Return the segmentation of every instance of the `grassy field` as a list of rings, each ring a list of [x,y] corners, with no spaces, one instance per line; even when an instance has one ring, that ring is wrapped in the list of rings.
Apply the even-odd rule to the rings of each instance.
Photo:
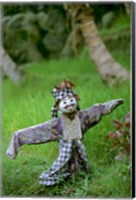
[[[2,88],[3,104],[2,120],[3,118],[2,135],[2,196],[6,196],[11,197],[15,196],[30,197],[70,197],[74,198],[97,197],[111,197],[115,198],[123,197],[125,198],[130,197],[131,190],[130,175],[129,171],[130,165],[128,158],[124,156],[123,160],[117,161],[114,158],[116,153],[113,149],[111,141],[105,139],[109,132],[115,130],[112,124],[112,119],[122,119],[130,110],[130,82],[111,88],[104,84],[102,82],[94,64],[91,61],[85,48],[79,57],[71,59],[63,58],[59,60],[53,60],[30,64],[21,67],[25,70],[25,79],[23,83],[17,86],[16,86],[8,79],[3,80]],[[89,130],[86,134],[83,141],[85,145],[89,160],[93,172],[87,176],[82,170],[78,175],[72,177],[67,181],[55,186],[50,187],[46,187],[39,185],[38,178],[43,171],[49,168],[58,155],[58,146],[56,142],[38,145],[26,145],[22,146],[16,159],[14,160],[9,159],[5,154],[13,134],[17,130],[50,120],[51,119],[50,110],[54,102],[51,92],[53,86],[67,78],[76,84],[75,90],[81,99],[80,104],[81,109],[84,109],[96,103],[103,102],[113,99],[120,98],[124,98],[124,104],[119,107],[109,115],[103,117],[102,121],[96,126]],[[116,43],[108,47],[113,55],[123,66],[129,70],[130,66],[130,53],[128,41],[123,40],[125,45],[121,47],[119,39]],[[118,23],[120,28],[122,24],[122,20],[121,19]],[[130,22],[125,21],[125,25]]]
[[[129,161],[125,158],[119,161],[115,161],[111,142],[104,139],[110,131],[114,130],[112,123],[112,119],[122,119],[130,109],[130,87],[128,82],[114,88],[110,88],[102,83],[94,65],[89,58],[86,50],[84,50],[81,56],[70,60],[65,58],[58,60],[54,60],[38,63],[28,64],[24,68],[26,75],[25,81],[19,86],[15,86],[8,78],[3,81],[3,120],[2,137],[3,143],[2,148],[3,156],[2,160],[3,165],[2,170],[2,196],[19,196],[28,197],[32,196],[55,197],[107,197],[130,197],[131,188],[130,183],[130,176],[128,171],[129,165]],[[5,156],[6,149],[7,149],[13,134],[16,130],[31,126],[51,119],[50,110],[54,102],[51,92],[53,87],[65,78],[67,78],[76,84],[76,88],[75,89],[81,98],[80,105],[82,110],[96,103],[118,98],[124,98],[125,104],[119,107],[111,114],[103,117],[102,121],[96,126],[88,131],[83,141],[86,147],[86,149],[92,169],[92,174],[88,175],[81,171],[78,176],[74,176],[67,181],[52,187],[46,187],[39,185],[38,180],[39,175],[45,170],[49,168],[58,155],[58,146],[55,142],[39,145],[25,145],[21,148],[16,160],[12,160]],[[123,65],[128,68],[130,67],[128,52],[122,51],[119,49],[112,52]],[[121,57],[123,53],[126,61]]]

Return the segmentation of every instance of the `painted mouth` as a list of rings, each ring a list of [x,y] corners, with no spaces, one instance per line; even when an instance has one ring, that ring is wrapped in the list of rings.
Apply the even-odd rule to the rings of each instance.
[[[72,104],[67,106],[66,105],[65,109],[70,110],[72,110],[74,108],[75,104]]]

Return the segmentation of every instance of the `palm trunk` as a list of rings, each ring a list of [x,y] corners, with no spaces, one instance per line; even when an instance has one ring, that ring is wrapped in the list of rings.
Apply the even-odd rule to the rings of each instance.
[[[88,47],[90,57],[91,57],[95,64],[100,74],[103,81],[109,83],[107,84],[113,85],[119,82],[122,82],[128,79],[129,79],[129,75],[128,71],[121,66],[118,62],[116,62],[106,47],[99,35],[99,33],[93,19],[90,20],[90,18],[86,18],[86,20],[83,19],[80,24],[80,27],[86,43]]]
[[[111,85],[113,85],[122,82],[126,80],[129,80],[129,72],[125,69],[117,62],[115,60],[110,53],[104,43],[100,36],[97,28],[94,21],[92,13],[92,9],[89,4],[70,4],[64,7],[68,10],[68,12],[71,16],[72,20],[73,20],[78,23],[79,23],[82,34],[84,38],[89,51],[90,58],[93,60],[101,77],[103,81]]]
[[[0,61],[0,66],[2,74],[2,75],[6,75],[15,83],[17,83],[21,78],[21,72],[17,69],[17,65],[16,64],[10,57],[5,50],[2,45],[2,41],[1,40],[3,38],[0,38],[0,59],[1,63]],[[0,33],[2,32],[1,28],[2,22],[1,24],[2,20],[2,7],[0,3]]]
[[[2,71],[2,75],[6,75],[7,76],[15,83],[19,82],[21,78],[21,72],[17,69],[17,65],[16,64],[10,57],[2,46],[0,46],[1,58],[2,58],[1,63]]]

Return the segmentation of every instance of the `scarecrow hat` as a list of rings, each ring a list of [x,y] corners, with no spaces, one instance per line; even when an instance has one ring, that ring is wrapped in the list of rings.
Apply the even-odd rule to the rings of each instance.
[[[54,87],[53,91],[52,89],[52,94],[55,99],[55,103],[52,108],[51,111],[52,117],[57,117],[58,108],[58,104],[61,99],[66,97],[69,96],[73,96],[78,100],[80,100],[79,96],[75,94],[73,90],[72,89],[74,86],[75,85],[68,80],[63,80],[60,84],[60,85]]]

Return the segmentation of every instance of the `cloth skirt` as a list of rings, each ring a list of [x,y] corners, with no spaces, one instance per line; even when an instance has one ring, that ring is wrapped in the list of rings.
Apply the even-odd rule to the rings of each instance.
[[[81,140],[77,139],[78,140],[66,141],[62,139],[59,142],[59,155],[58,157],[49,170],[45,171],[41,174],[39,178],[39,182],[40,184],[50,186],[58,183],[65,178],[71,175],[71,172],[69,168],[67,167],[69,166],[68,164],[72,156],[73,148],[76,147],[76,148],[84,166],[86,169],[89,168],[88,160],[85,149],[84,145]]]

